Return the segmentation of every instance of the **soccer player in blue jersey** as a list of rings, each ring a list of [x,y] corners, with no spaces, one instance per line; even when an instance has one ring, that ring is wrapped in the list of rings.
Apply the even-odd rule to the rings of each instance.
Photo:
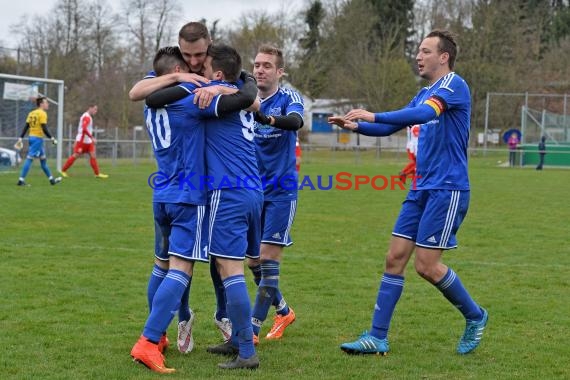
[[[273,325],[265,339],[280,339],[286,327],[293,323],[296,317],[294,311],[286,302],[279,289],[280,266],[284,248],[292,244],[290,233],[297,206],[297,194],[298,174],[296,168],[296,153],[297,130],[303,126],[304,107],[302,98],[296,91],[278,86],[279,82],[284,73],[284,60],[282,51],[274,46],[263,45],[259,49],[254,61],[253,73],[257,81],[258,93],[261,99],[261,110],[256,113],[255,136],[256,153],[260,174],[264,184],[264,198],[262,214],[262,234],[259,260],[252,259],[248,260],[248,265],[252,271],[258,288],[252,318],[255,342],[258,343],[261,326],[267,317],[270,306],[274,305],[276,309]]]
[[[224,369],[247,368],[257,368],[260,364],[253,345],[253,334],[251,324],[251,309],[243,272],[243,260],[247,257],[257,257],[259,253],[260,215],[262,196],[262,188],[255,158],[255,147],[253,141],[253,116],[250,112],[242,111],[222,115],[223,100],[235,98],[236,94],[214,98],[210,106],[200,110],[198,116],[206,121],[206,147],[207,177],[202,183],[209,191],[210,205],[209,236],[208,248],[211,262],[215,263],[224,287],[227,313],[232,323],[232,339],[219,346],[209,347],[208,352],[226,354],[236,354],[234,360],[218,365]],[[229,82],[237,82],[241,69],[241,58],[234,48],[224,45],[211,45],[208,50],[207,58],[204,64],[206,76],[214,81],[210,84],[224,86],[233,91],[237,91],[237,87]],[[147,104],[160,105],[179,98],[180,90],[176,88],[162,90],[148,97]],[[256,97],[255,84],[249,104],[240,104],[236,110],[251,104]],[[249,78],[242,78],[246,83],[239,92],[245,92],[246,87],[252,83]]]
[[[263,199],[262,186],[255,156],[254,131],[254,120],[252,112],[240,111],[219,119],[213,118],[206,122],[206,158],[208,175],[213,179],[210,194],[210,231],[209,254],[215,262],[224,285],[227,311],[232,324],[232,340],[221,345],[222,352],[215,346],[208,349],[211,353],[227,353],[223,350],[231,345],[237,355],[233,360],[218,365],[224,369],[247,368],[258,368],[259,360],[254,347],[251,320],[251,308],[244,275],[244,257],[255,258],[259,257],[259,245],[261,234],[261,210]],[[236,81],[241,69],[241,58],[234,48],[224,45],[212,45],[209,49],[205,65],[207,76],[220,82],[213,82],[224,84]],[[227,60],[223,57],[234,57]]]
[[[203,65],[206,58],[206,54],[208,47],[211,43],[211,38],[208,29],[203,23],[197,22],[189,22],[182,27],[179,32],[178,44],[190,72],[174,72],[158,76],[155,71],[149,72],[143,79],[136,83],[129,92],[129,98],[134,101],[143,100],[152,93],[156,91],[178,83],[188,82],[193,83],[197,86],[210,82],[203,75]]]
[[[204,65],[208,47],[212,42],[208,29],[202,22],[188,22],[179,31],[178,45],[191,73],[180,71],[157,76],[154,70],[149,72],[144,79],[137,82],[129,92],[130,100],[142,100],[154,92],[178,83],[188,82],[199,86],[209,83],[208,79],[204,77]],[[216,268],[213,264],[210,269],[217,302],[217,309],[214,315],[214,322],[225,342],[229,340],[231,335],[231,325],[225,309],[225,297],[222,283]],[[222,93],[219,86],[209,86],[195,88],[195,100],[203,107],[208,106],[215,95]],[[173,96],[180,95],[175,92]]]
[[[47,111],[50,106],[46,97],[37,97],[36,102],[37,108],[29,113],[26,119],[26,124],[15,146],[18,150],[23,148],[23,144],[22,139],[29,130],[29,148],[26,160],[21,171],[17,184],[19,186],[27,186],[25,179],[31,167],[34,158],[39,158],[42,170],[48,178],[51,186],[61,182],[61,177],[54,178],[49,169],[43,143],[44,136],[50,138],[53,144],[56,145],[57,141],[50,133],[47,127],[47,119],[48,121]]]
[[[142,335],[130,352],[133,359],[142,363],[152,370],[161,373],[172,373],[174,369],[166,367],[162,353],[164,346],[163,340],[164,334],[172,318],[172,310],[182,311],[180,305],[184,293],[189,291],[195,261],[208,261],[207,250],[202,238],[203,219],[205,214],[207,190],[201,182],[206,175],[205,158],[205,130],[198,106],[194,104],[193,84],[186,83],[177,86],[184,96],[162,108],[154,107],[151,101],[145,111],[146,122],[159,170],[151,183],[154,189],[153,202],[156,235],[155,248],[155,264],[149,285],[148,297],[152,307]],[[249,94],[240,93],[216,99],[215,110],[219,116],[240,109],[256,100],[256,85],[252,78],[249,85]],[[160,49],[155,58],[154,66],[158,75],[166,72],[188,70],[177,46]],[[193,343],[190,329],[184,342],[179,342],[179,351],[186,352],[192,351]],[[191,326],[193,314],[186,321]]]
[[[420,276],[435,286],[462,314],[466,320],[466,327],[457,347],[458,354],[466,354],[474,350],[479,344],[488,320],[488,312],[473,300],[454,271],[441,262],[443,252],[457,247],[456,234],[467,212],[470,195],[467,160],[471,107],[470,92],[467,83],[453,70],[457,52],[457,46],[452,34],[447,31],[434,30],[425,37],[420,46],[416,58],[420,76],[428,82],[404,109],[391,112],[373,113],[360,109],[352,110],[343,117],[331,117],[329,122],[361,134],[372,136],[387,136],[410,125],[421,124],[420,129],[417,156],[417,183],[410,190],[404,202],[394,228],[386,260],[386,264],[374,309],[371,329],[355,341],[342,344],[339,348],[350,354],[386,354],[389,350],[387,335],[393,312],[403,290],[405,268],[415,249],[415,269]]]

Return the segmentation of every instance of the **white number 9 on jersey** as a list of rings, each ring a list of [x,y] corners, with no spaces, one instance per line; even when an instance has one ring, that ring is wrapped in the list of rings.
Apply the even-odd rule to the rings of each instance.
[[[242,123],[242,132],[245,139],[249,141],[253,141],[254,135],[254,127],[255,123],[253,115],[253,113],[246,111],[242,110],[239,114],[240,115],[240,119]]]

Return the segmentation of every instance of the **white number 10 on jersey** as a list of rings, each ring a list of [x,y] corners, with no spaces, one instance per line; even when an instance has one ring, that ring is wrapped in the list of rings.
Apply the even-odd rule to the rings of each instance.
[[[149,109],[147,113],[146,124],[148,130],[151,136],[153,145],[155,151],[167,148],[171,145],[171,131],[168,114],[165,108],[160,108],[158,109]],[[153,117],[153,112],[154,114],[154,120]]]

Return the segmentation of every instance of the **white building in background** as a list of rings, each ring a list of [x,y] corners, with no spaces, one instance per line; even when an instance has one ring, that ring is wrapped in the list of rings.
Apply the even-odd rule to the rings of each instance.
[[[328,124],[328,117],[334,115],[343,115],[354,107],[354,103],[349,99],[313,99],[303,94],[288,82],[284,81],[282,85],[286,88],[290,88],[298,92],[303,96],[305,113],[304,118],[304,125],[300,133],[302,144],[305,148],[314,147],[327,147],[333,149],[353,149],[357,147],[365,149],[385,149],[405,151],[407,140],[405,131],[389,137],[371,137],[345,131],[340,128]]]

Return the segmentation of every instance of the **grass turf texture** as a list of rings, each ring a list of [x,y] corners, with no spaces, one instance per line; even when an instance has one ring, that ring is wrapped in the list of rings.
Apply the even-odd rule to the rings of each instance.
[[[262,367],[256,372],[241,371],[226,373],[215,366],[226,359],[205,353],[206,346],[221,341],[211,319],[215,304],[207,265],[197,264],[191,290],[191,305],[197,316],[194,330],[195,350],[186,357],[175,350],[176,323],[168,331],[173,345],[166,355],[168,365],[178,370],[168,378],[308,378],[486,379],[569,378],[570,326],[568,307],[570,252],[568,241],[570,171],[562,169],[513,169],[496,167],[499,156],[471,157],[470,162],[472,190],[470,210],[458,234],[459,248],[446,254],[443,261],[455,270],[477,302],[489,309],[490,321],[480,347],[472,355],[458,356],[454,350],[465,325],[462,317],[435,288],[419,278],[409,264],[403,295],[395,311],[390,336],[391,352],[387,357],[349,356],[341,352],[338,344],[356,338],[363,330],[368,329],[392,227],[406,191],[376,191],[367,185],[358,191],[301,191],[292,235],[296,243],[286,250],[281,279],[282,292],[297,314],[297,322],[288,328],[282,341],[262,341],[258,349]],[[146,288],[153,257],[153,230],[150,189],[146,180],[156,167],[148,161],[135,166],[126,161],[115,167],[103,160],[100,165],[111,177],[107,180],[95,180],[88,166],[78,162],[61,185],[50,186],[36,162],[27,180],[31,187],[16,187],[18,173],[0,173],[0,253],[3,265],[0,274],[0,334],[3,352],[0,358],[1,379],[151,379],[159,376],[132,362],[128,353],[140,334],[147,315]],[[302,172],[316,182],[317,175],[333,175],[342,171],[371,176],[396,174],[404,164],[404,155],[375,158],[372,152],[305,152]],[[252,298],[254,289],[250,272],[246,273]],[[272,325],[269,319],[262,328],[263,336]]]

